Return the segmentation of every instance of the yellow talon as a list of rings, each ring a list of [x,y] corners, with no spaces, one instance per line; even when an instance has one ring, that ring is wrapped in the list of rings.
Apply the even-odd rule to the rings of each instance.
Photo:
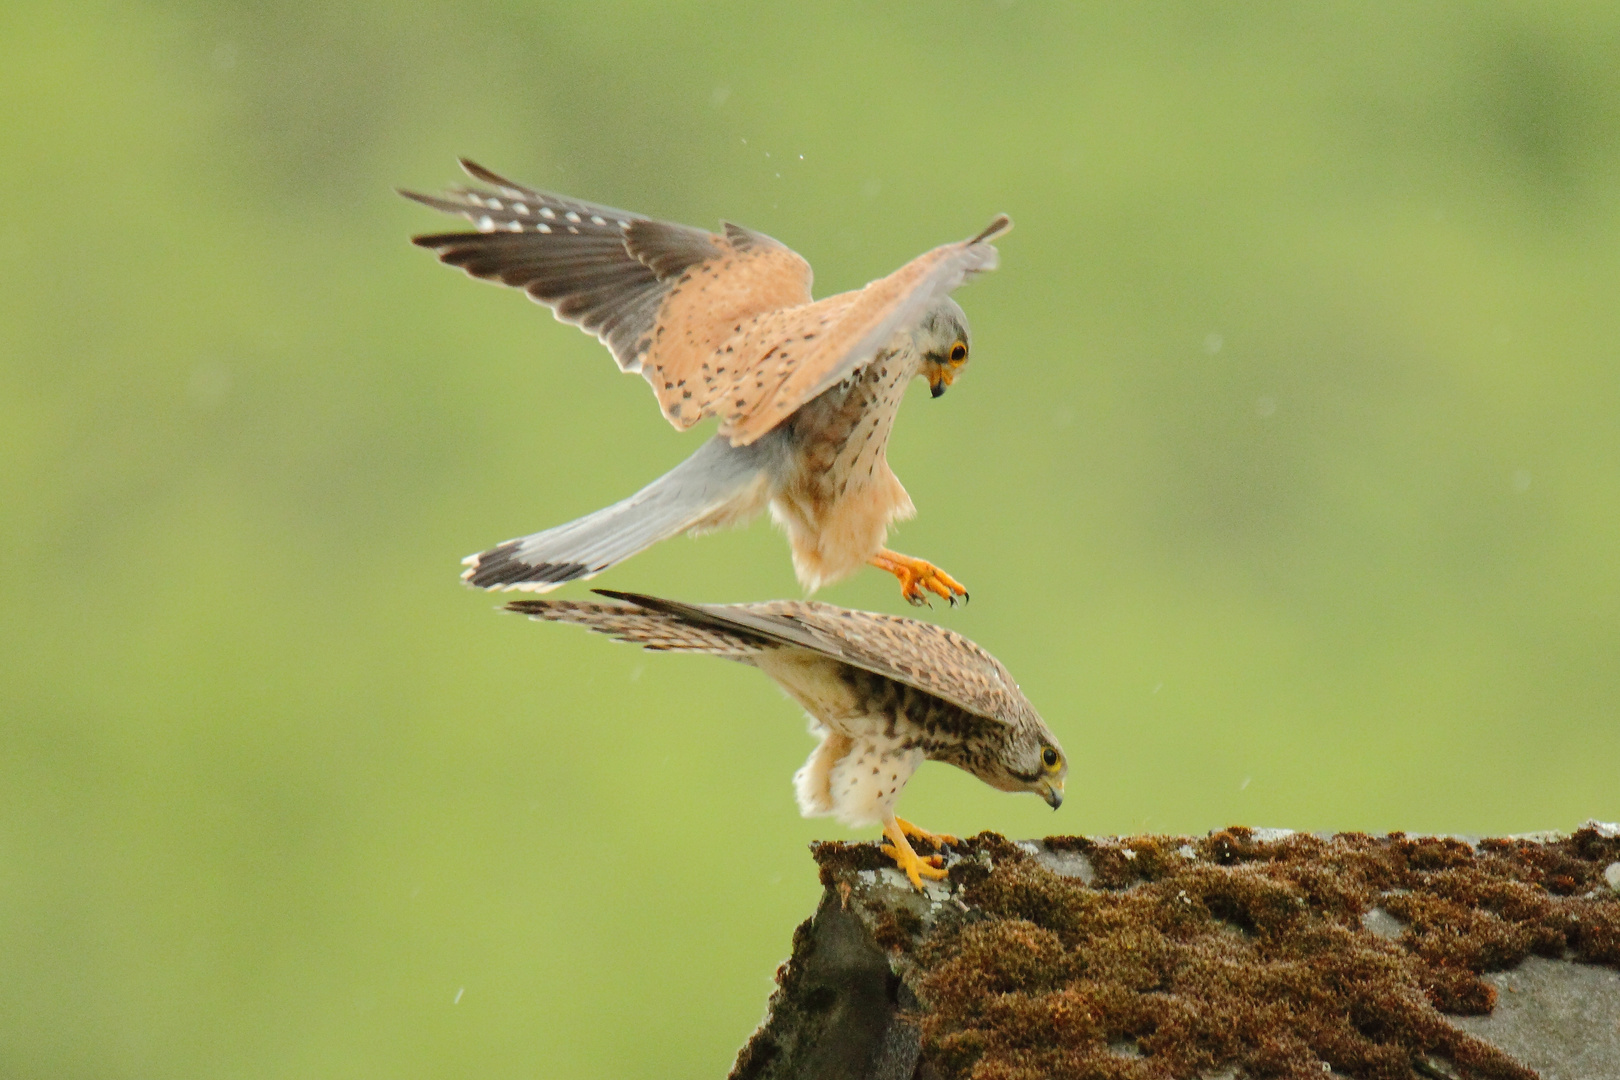
[[[895,822],[906,836],[926,842],[938,849],[948,845],[955,845],[961,842],[952,834],[933,833],[921,828],[906,820],[896,817]]]
[[[884,833],[889,843],[881,845],[880,851],[895,861],[897,865],[907,876],[914,888],[920,892],[923,888],[921,878],[926,877],[932,880],[941,880],[947,876],[947,872],[942,866],[934,864],[943,861],[938,855],[925,859],[918,856],[907,840],[906,834],[896,818],[894,822],[884,824]]]
[[[967,590],[951,576],[927,561],[898,553],[885,548],[870,558],[869,563],[896,576],[899,580],[904,598],[916,607],[927,603],[927,593],[931,592],[946,600],[954,607],[960,597],[964,603],[968,598]]]

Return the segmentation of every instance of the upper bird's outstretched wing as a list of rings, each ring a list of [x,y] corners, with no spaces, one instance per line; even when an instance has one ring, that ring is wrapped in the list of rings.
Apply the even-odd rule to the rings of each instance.
[[[638,372],[648,380],[668,421],[683,431],[709,415],[721,418],[721,432],[735,445],[750,445],[808,401],[867,362],[936,298],[956,288],[971,274],[995,268],[997,253],[989,241],[1011,227],[1004,214],[970,240],[937,248],[862,289],[813,302],[811,268],[801,256],[764,234],[725,222],[723,235],[523,187],[465,160],[465,171],[494,189],[456,188],[442,197],[400,192],[417,202],[470,219],[479,231],[425,235],[412,240],[474,276],[522,288],[558,316],[597,335],[609,347],[622,370]]]
[[[437,197],[401,190],[404,197],[472,221],[478,231],[415,236],[412,243],[434,250],[445,263],[460,267],[473,276],[521,288],[533,299],[551,308],[558,319],[592,332],[610,348],[621,370],[641,373],[651,384],[666,415],[681,430],[703,419],[703,411],[690,405],[694,390],[686,376],[688,343],[677,339],[681,329],[690,333],[693,309],[730,328],[763,313],[810,303],[811,269],[799,255],[769,237],[729,225],[724,236],[522,186],[465,159],[462,168],[492,189],[459,187]]]
[[[734,605],[691,604],[640,594],[597,589],[600,594],[632,604],[634,608],[566,601],[526,600],[508,604],[508,609],[547,620],[580,622],[598,630],[653,649],[713,652],[738,657],[770,647],[791,646],[807,649],[910,686],[984,717],[1008,724],[1037,713],[1004,667],[993,656],[965,637],[943,627],[907,618],[852,610],[814,602],[781,601]]]

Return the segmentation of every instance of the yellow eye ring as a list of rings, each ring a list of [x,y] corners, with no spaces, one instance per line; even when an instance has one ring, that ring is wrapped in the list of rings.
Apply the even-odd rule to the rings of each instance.
[[[1054,769],[1058,766],[1060,758],[1057,752],[1052,747],[1045,747],[1042,752],[1042,759],[1043,763],[1047,769]]]
[[[952,347],[949,353],[949,357],[950,361],[959,363],[965,360],[967,355],[968,350],[966,344],[961,341],[957,341]]]

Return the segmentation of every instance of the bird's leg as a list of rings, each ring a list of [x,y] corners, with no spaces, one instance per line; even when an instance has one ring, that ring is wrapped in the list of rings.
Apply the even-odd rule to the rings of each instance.
[[[896,817],[895,821],[901,832],[908,836],[931,844],[934,848],[939,849],[948,844],[953,845],[959,843],[958,837],[948,834],[935,834],[919,827],[908,821]]]
[[[923,891],[922,877],[938,880],[945,878],[948,874],[943,868],[932,865],[930,860],[925,860],[918,856],[909,843],[897,819],[890,817],[884,824],[884,833],[888,843],[881,846],[881,852],[894,860],[918,891]]]
[[[942,570],[927,561],[898,553],[883,547],[868,560],[870,564],[893,574],[899,579],[904,598],[916,607],[927,602],[926,592],[931,592],[947,600],[954,607],[959,596],[964,603],[968,598],[967,589]]]

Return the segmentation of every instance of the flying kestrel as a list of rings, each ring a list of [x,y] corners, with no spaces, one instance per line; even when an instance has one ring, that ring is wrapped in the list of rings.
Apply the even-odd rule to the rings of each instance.
[[[720,419],[719,432],[689,459],[629,498],[572,522],[508,542],[465,560],[464,580],[477,587],[543,592],[569,581],[588,578],[663,539],[742,523],[767,507],[788,535],[797,577],[811,591],[870,563],[896,575],[909,602],[923,603],[929,591],[953,603],[967,590],[933,564],[885,548],[888,526],[915,513],[912,502],[886,461],[885,449],[906,384],[921,374],[939,397],[969,360],[970,339],[966,316],[948,294],[973,274],[995,269],[998,254],[989,241],[1011,227],[1004,214],[971,239],[936,248],[861,289],[814,301],[811,268],[803,258],[769,236],[728,223],[718,234],[523,187],[464,160],[465,171],[494,189],[456,188],[441,197],[401,192],[416,202],[470,219],[478,231],[416,236],[413,241],[476,277],[516,287],[608,345],[621,370],[646,377],[667,420],[682,431],[711,416]]]
[[[821,740],[794,778],[799,808],[805,817],[829,816],[856,828],[880,823],[888,843],[882,848],[921,890],[921,878],[944,878],[940,859],[918,857],[908,836],[939,846],[954,838],[931,834],[895,816],[895,806],[908,780],[925,759],[954,764],[1001,791],[1035,791],[1055,809],[1061,804],[1068,765],[1057,740],[1003,666],[987,652],[952,630],[906,618],[850,610],[819,603],[786,601],[732,605],[694,605],[636,594],[597,590],[626,604],[554,600],[521,600],[507,607],[540,620],[576,623],[651,650],[710,653],[757,667],[781,685],[810,715],[810,732]]]

